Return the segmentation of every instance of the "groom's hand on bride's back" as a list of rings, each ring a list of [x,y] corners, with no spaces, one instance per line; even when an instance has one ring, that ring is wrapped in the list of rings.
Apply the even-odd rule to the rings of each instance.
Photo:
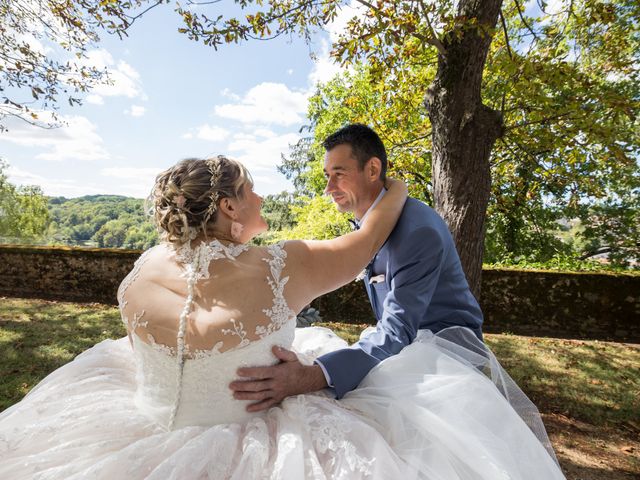
[[[247,406],[247,411],[254,412],[265,410],[279,403],[288,396],[316,391],[327,386],[324,374],[318,365],[307,366],[302,364],[294,352],[276,346],[272,348],[274,355],[282,362],[276,365],[267,367],[250,367],[238,369],[237,374],[241,377],[247,377],[247,380],[237,380],[231,383],[230,387],[234,394],[234,398],[241,400],[250,400],[254,401]]]

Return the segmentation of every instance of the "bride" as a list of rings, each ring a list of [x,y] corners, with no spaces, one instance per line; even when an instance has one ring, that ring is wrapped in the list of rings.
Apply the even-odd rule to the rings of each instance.
[[[0,414],[0,479],[78,479],[95,478],[138,479],[431,479],[563,479],[536,410],[499,366],[489,350],[461,327],[436,335],[423,331],[415,342],[373,369],[358,388],[339,401],[324,392],[291,397],[266,412],[248,413],[249,401],[235,400],[229,387],[240,367],[277,364],[272,347],[292,348],[308,366],[316,356],[348,346],[327,328],[295,329],[295,314],[313,299],[352,280],[372,258],[392,230],[406,198],[406,187],[399,181],[389,181],[389,189],[359,230],[329,241],[291,241],[265,247],[251,247],[246,243],[267,228],[260,214],[261,200],[244,165],[221,156],[205,160],[184,160],[158,176],[151,197],[156,222],[163,235],[163,243],[143,253],[118,290],[118,301],[128,337],[101,342],[44,379],[20,402]],[[309,367],[310,377],[320,369]]]

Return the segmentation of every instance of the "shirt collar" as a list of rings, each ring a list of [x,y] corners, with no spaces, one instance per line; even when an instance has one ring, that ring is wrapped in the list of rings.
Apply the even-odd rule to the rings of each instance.
[[[369,208],[365,213],[361,219],[355,219],[355,221],[358,227],[359,227],[363,224],[362,223],[371,210],[376,206],[385,194],[387,190],[387,189],[383,187],[375,200]]]

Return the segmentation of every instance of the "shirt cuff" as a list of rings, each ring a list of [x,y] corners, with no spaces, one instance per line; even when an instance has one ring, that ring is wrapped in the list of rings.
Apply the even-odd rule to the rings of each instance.
[[[314,360],[314,364],[319,365],[323,373],[328,386],[328,387],[333,388],[334,386],[331,380],[331,378],[328,372],[325,367],[318,359]]]

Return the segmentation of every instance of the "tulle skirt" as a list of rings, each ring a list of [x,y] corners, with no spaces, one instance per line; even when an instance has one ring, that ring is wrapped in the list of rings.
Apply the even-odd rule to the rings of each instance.
[[[287,398],[281,405],[245,422],[204,427],[190,426],[168,432],[138,411],[135,405],[136,369],[128,339],[102,341],[44,379],[19,403],[0,413],[0,478],[5,479],[237,479],[423,479],[436,480],[563,479],[537,411],[501,368],[489,350],[467,329],[453,327],[435,335],[422,331],[414,343],[372,369],[357,389],[338,401],[325,392]],[[298,329],[293,347],[307,363],[317,356],[347,344],[325,327]]]

